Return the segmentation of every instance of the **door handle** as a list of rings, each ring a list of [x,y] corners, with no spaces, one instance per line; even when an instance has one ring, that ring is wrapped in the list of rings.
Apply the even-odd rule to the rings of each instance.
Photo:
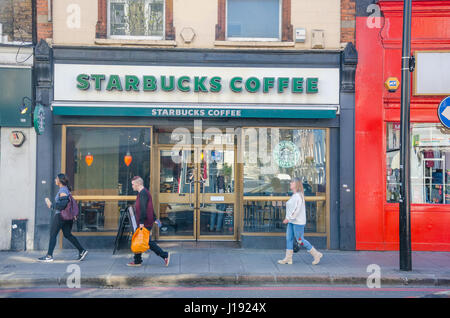
[[[194,208],[194,204],[192,200],[192,186],[195,182],[194,180],[190,182],[189,185],[189,204],[190,208]]]
[[[202,192],[202,203],[200,204],[200,208],[204,208],[205,206],[205,182],[206,184],[205,180],[201,180],[199,181],[203,189]]]

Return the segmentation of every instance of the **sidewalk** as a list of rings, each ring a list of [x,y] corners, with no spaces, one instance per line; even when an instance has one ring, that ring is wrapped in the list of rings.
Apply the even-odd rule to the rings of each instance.
[[[214,245],[189,243],[160,243],[161,247],[172,252],[170,267],[165,267],[161,259],[154,254],[148,252],[144,254],[144,266],[135,268],[125,266],[132,258],[132,254],[127,251],[114,255],[108,250],[91,250],[85,261],[81,262],[73,261],[76,255],[76,250],[61,250],[54,253],[54,263],[40,263],[36,259],[45,253],[36,251],[24,252],[0,252],[0,288],[15,288],[37,286],[65,286],[69,275],[66,271],[69,264],[79,264],[81,271],[81,287],[107,287],[124,288],[155,285],[174,285],[285,284],[289,283],[302,284],[366,284],[368,275],[367,266],[375,263],[381,267],[381,285],[417,285],[450,286],[450,253],[438,252],[413,252],[413,272],[402,272],[398,270],[398,252],[338,251],[322,251],[324,255],[320,264],[315,266],[311,265],[312,258],[304,249],[294,255],[294,265],[279,265],[276,261],[284,256],[284,250],[245,249]]]

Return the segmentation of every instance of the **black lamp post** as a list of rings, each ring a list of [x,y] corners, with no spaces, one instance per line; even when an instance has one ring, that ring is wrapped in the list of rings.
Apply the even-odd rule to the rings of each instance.
[[[401,189],[399,203],[399,246],[400,270],[405,271],[412,271],[411,246],[411,235],[410,212],[411,199],[410,174],[410,149],[411,145],[410,136],[410,73],[413,69],[414,60],[411,56],[411,20],[412,0],[404,0],[403,25],[402,54],[402,58],[401,97],[401,111],[400,130],[401,128],[400,162]]]

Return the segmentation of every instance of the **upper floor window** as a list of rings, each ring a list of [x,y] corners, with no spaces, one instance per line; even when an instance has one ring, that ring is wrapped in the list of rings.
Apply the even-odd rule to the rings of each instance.
[[[226,17],[227,26],[226,29],[226,36],[228,40],[250,40],[248,41],[260,40],[279,41],[281,38],[281,0],[227,0]]]
[[[159,40],[164,38],[164,34],[165,0],[108,0],[108,36],[114,38],[133,38],[152,39]]]

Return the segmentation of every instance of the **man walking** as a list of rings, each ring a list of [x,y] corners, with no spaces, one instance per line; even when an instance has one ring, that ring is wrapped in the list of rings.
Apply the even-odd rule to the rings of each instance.
[[[135,214],[136,222],[140,228],[146,227],[150,231],[152,230],[152,226],[155,221],[152,198],[148,190],[144,186],[143,179],[138,176],[134,176],[131,182],[133,190],[139,192],[136,199],[135,210]],[[170,253],[163,251],[156,243],[152,241],[150,235],[149,245],[151,250],[163,259],[166,266],[168,266],[170,261]],[[137,267],[142,265],[142,254],[134,254],[134,261],[127,264],[129,266]]]

